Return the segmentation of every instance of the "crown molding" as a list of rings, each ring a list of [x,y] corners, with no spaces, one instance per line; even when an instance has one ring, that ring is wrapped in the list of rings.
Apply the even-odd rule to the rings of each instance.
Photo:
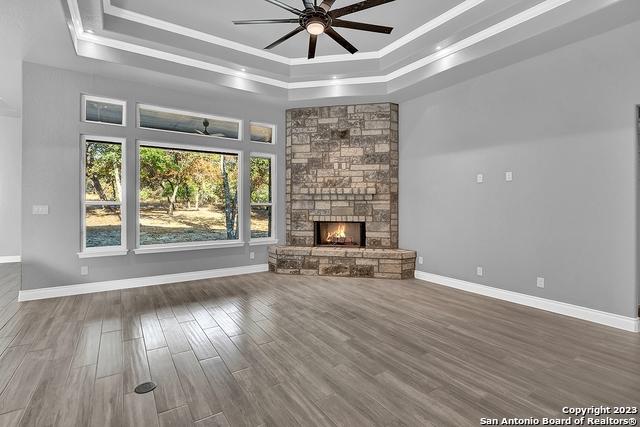
[[[163,60],[220,74],[288,90],[338,86],[388,83],[407,74],[414,72],[446,57],[477,44],[547,13],[559,7],[578,0],[545,0],[526,10],[440,50],[415,61],[387,74],[360,77],[290,82],[243,71],[184,56],[96,34],[90,34],[84,31],[78,4],[78,0],[67,0],[71,17],[70,28],[76,52],[80,56],[79,42],[83,41],[136,54]]]

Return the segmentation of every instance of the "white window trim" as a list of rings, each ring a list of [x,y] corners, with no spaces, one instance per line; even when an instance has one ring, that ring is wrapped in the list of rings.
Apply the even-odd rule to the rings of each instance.
[[[261,238],[251,238],[251,228],[249,225],[249,231],[248,235],[250,239],[249,242],[250,246],[274,244],[278,242],[277,237],[277,223],[276,219],[277,215],[277,170],[276,155],[271,153],[251,152],[249,159],[249,168],[248,173],[250,186],[250,161],[252,157],[267,158],[271,159],[271,203],[252,203],[250,199],[251,195],[251,189],[249,189],[249,217],[251,214],[251,208],[253,205],[260,206],[271,206],[272,211],[271,212],[272,217],[271,222],[271,237]]]
[[[252,239],[249,244],[249,246],[255,246],[270,245],[274,245],[278,243],[278,239],[265,238],[262,238],[258,239]]]
[[[169,245],[147,245],[134,249],[133,251],[136,255],[145,254],[149,254],[171,252],[189,251],[198,250],[204,250],[220,248],[241,247],[245,247],[245,241],[240,241],[227,240],[214,243],[210,241],[200,242],[176,243]]]
[[[277,126],[274,124],[259,122],[250,121],[249,124],[249,138],[251,143],[262,144],[269,146],[274,146],[276,145],[277,137]],[[272,141],[270,144],[269,142],[257,141],[251,139],[251,125],[255,125],[264,127],[268,127],[272,129]]]
[[[210,249],[228,247],[239,247],[245,245],[243,220],[244,216],[243,189],[244,176],[243,165],[243,151],[223,148],[188,144],[172,143],[144,140],[138,140],[136,146],[136,248],[132,251],[136,254],[141,254],[184,251]],[[140,147],[148,147],[216,153],[219,154],[223,153],[233,154],[238,156],[238,171],[237,190],[238,210],[237,214],[238,232],[238,239],[232,240],[205,241],[197,242],[189,242],[166,244],[144,245],[140,245]]]
[[[77,254],[79,258],[88,258],[112,256],[122,256],[127,255],[128,251],[127,246],[127,210],[126,206],[127,192],[126,194],[127,184],[126,151],[126,138],[122,138],[90,135],[81,135],[81,174],[80,178],[81,204],[81,250]],[[122,193],[120,202],[110,201],[86,201],[86,149],[87,141],[92,141],[110,143],[116,143],[121,145],[121,181]],[[120,207],[121,223],[121,245],[117,246],[109,246],[90,248],[86,248],[86,207],[92,205],[111,205]]]
[[[152,104],[136,103],[136,126],[140,129],[184,135],[190,135],[208,138],[214,138],[231,141],[243,141],[243,120],[211,114],[170,108],[157,106]],[[211,135],[207,135],[195,133],[191,133],[176,131],[152,128],[141,126],[140,119],[140,110],[141,108],[154,110],[155,111],[186,115],[190,115],[215,120],[234,122],[238,124],[238,138],[233,138]]]
[[[103,97],[95,96],[86,94],[82,94],[81,101],[81,119],[83,122],[97,124],[114,126],[123,127],[127,127],[127,101],[118,99]],[[108,103],[123,106],[123,117],[122,124],[112,123],[97,121],[88,120],[86,117],[86,105],[87,101],[91,101]]]
[[[82,259],[93,258],[105,257],[118,256],[126,256],[129,251],[125,249],[119,250],[106,250],[103,248],[97,248],[90,252],[81,252],[77,253],[78,258]]]

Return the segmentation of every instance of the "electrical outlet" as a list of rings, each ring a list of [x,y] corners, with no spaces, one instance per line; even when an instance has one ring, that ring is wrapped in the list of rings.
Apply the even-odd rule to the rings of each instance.
[[[80,273],[80,274],[84,276],[88,275],[88,266],[81,266]]]
[[[33,205],[32,208],[32,214],[35,215],[48,215],[49,211],[49,209],[48,205]]]
[[[476,272],[477,276],[483,276],[484,272],[484,270],[482,266],[478,266]]]
[[[545,288],[545,279],[542,277],[538,277],[537,280],[537,287],[540,288]]]
[[[251,260],[255,259],[255,252],[250,252],[250,254],[249,255]]]
[[[422,256],[421,255],[418,259],[418,263],[421,265],[423,264],[423,260],[424,261]]]
[[[505,180],[506,182],[510,182],[513,181],[513,172],[509,171],[505,172]]]
[[[484,182],[484,178],[483,174],[477,174],[476,181],[478,183],[482,183]]]

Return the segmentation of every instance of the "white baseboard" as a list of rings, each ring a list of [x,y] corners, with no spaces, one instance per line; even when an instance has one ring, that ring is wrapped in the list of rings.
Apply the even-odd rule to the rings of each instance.
[[[21,262],[21,256],[17,255],[18,256],[0,256],[0,264],[7,263],[17,263]]]
[[[171,274],[125,279],[118,280],[97,282],[37,289],[19,291],[18,301],[27,301],[61,297],[91,293],[142,287],[197,280],[263,272],[268,271],[268,264],[259,264],[255,265],[200,271]]]
[[[470,292],[531,307],[588,321],[632,332],[640,332],[640,318],[636,318],[628,317],[561,302],[478,284],[444,276],[419,271],[415,270],[415,278],[424,281]]]

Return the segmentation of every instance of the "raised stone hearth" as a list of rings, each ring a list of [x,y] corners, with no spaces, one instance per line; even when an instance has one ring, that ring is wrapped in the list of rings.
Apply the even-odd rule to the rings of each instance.
[[[398,249],[377,249],[355,248],[322,247],[280,246],[271,246],[269,250],[269,265],[270,271],[285,274],[355,277],[363,277],[395,279],[413,278],[415,266],[416,252]]]
[[[390,103],[301,108],[288,110],[286,114],[286,246],[272,247],[269,252],[270,269],[278,273],[359,277],[374,277],[398,279],[412,277],[415,266],[416,252],[398,249],[398,105]],[[317,234],[321,228],[318,223],[343,223],[348,231],[347,223],[360,223],[365,225],[362,235],[339,235],[335,238],[320,238]],[[325,240],[336,246],[318,246]]]

